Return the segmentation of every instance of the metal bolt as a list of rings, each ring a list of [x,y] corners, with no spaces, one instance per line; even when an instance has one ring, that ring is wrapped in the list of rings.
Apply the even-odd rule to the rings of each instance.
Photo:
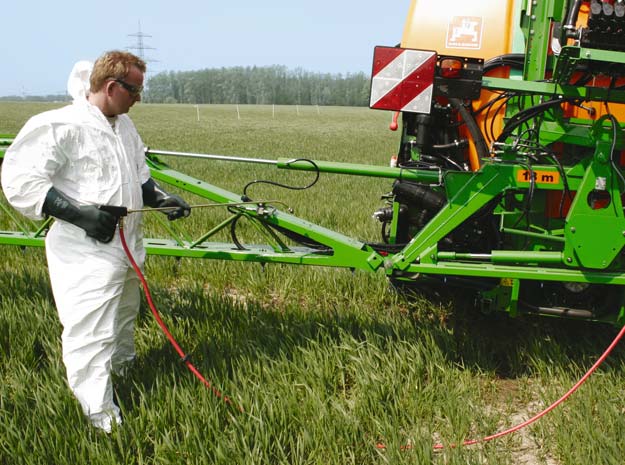
[[[571,227],[570,229],[571,233],[575,233],[576,232],[576,228],[575,227]]]
[[[572,261],[572,258],[571,257],[567,257],[566,261],[569,263],[573,262]]]

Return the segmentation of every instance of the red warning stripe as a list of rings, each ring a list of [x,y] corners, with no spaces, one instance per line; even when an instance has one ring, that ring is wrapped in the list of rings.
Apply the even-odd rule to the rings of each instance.
[[[373,65],[372,76],[375,77],[379,72],[385,68],[394,60],[405,51],[404,49],[395,47],[376,47],[374,54],[374,61]]]

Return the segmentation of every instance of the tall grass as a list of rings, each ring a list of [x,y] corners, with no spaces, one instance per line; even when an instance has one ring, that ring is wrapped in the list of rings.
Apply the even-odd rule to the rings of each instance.
[[[150,257],[145,272],[163,318],[203,374],[245,411],[241,414],[215,397],[188,373],[159,330],[144,303],[137,324],[138,360],[126,377],[117,379],[115,385],[125,424],[108,436],[90,428],[66,385],[60,350],[60,327],[52,299],[42,250],[2,247],[0,253],[0,464],[342,464],[427,463],[446,464],[623,463],[625,366],[621,348],[571,400],[523,433],[475,447],[432,449],[433,443],[456,444],[467,438],[480,438],[527,418],[562,394],[588,368],[616,333],[612,327],[553,319],[510,319],[503,315],[481,315],[462,294],[437,302],[395,294],[382,275],[333,269]],[[396,149],[397,135],[388,131],[389,114],[354,108],[275,107],[239,107],[239,120],[235,106],[201,106],[199,123],[194,105],[140,105],[131,113],[146,143],[153,148],[269,158],[304,156],[317,159],[384,164]],[[360,239],[378,239],[379,227],[369,216],[380,204],[379,197],[391,188],[388,181],[325,174],[315,188],[294,192],[257,185],[252,197],[281,198],[300,216]],[[272,167],[172,159],[167,161],[183,171],[237,192],[253,179],[272,179],[304,185],[311,173],[280,172]],[[16,132],[29,115],[42,110],[42,105],[0,103],[0,132]],[[219,212],[194,213],[185,223],[193,231],[208,229],[219,220]],[[2,229],[11,228],[8,218],[0,218]],[[150,232],[158,232],[158,225],[147,219]]]

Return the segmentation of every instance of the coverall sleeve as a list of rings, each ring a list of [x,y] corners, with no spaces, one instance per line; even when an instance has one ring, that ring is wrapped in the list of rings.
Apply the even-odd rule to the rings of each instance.
[[[27,217],[35,220],[43,219],[42,207],[47,193],[52,186],[52,177],[63,163],[64,156],[55,139],[54,129],[51,124],[36,125],[27,123],[6,152],[2,166],[1,181],[4,193],[8,201],[14,208]]]
[[[141,153],[141,158],[137,161],[139,168],[139,174],[141,185],[145,184],[150,178],[151,174],[148,165],[147,166],[145,155],[146,147],[143,142],[139,136],[137,136],[138,141],[139,153]]]
[[[147,165],[145,155],[146,147],[141,138],[134,124],[131,119],[127,114],[117,116],[121,128],[125,135],[126,144],[128,145],[131,151],[139,179],[141,185],[145,184],[150,178],[151,174]]]
[[[139,134],[133,124],[131,123],[134,130],[134,134],[137,158],[136,161],[138,169],[138,173],[140,180],[141,185],[145,184],[150,178],[151,174],[148,166],[146,160],[145,153],[147,148],[141,138]]]

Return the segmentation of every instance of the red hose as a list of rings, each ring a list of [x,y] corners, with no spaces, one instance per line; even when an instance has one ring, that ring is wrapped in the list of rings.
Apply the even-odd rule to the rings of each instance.
[[[146,297],[151,310],[157,322],[174,348],[190,371],[208,388],[212,390],[213,394],[228,404],[234,406],[230,398],[225,396],[206,379],[199,372],[191,362],[167,328],[160,316],[154,304],[145,278],[128,248],[123,230],[123,218],[120,218],[119,229],[122,246],[133,268],[137,274],[143,286]],[[612,342],[598,359],[584,375],[565,394],[545,409],[527,420],[510,428],[479,439],[466,440],[460,445],[467,446],[490,441],[515,432],[535,422],[550,412],[570,397],[596,370],[602,364],[625,334],[625,326],[623,326]],[[437,443],[433,447],[436,451],[445,448],[443,444]],[[386,445],[379,443],[376,448],[386,449]],[[402,451],[412,448],[408,445],[402,447]],[[448,447],[455,448],[457,444],[452,444]],[[238,406],[239,411],[243,412],[242,408]]]
[[[119,219],[119,227],[120,237],[123,249],[127,256],[134,270],[141,281],[148,304],[155,319],[167,338],[189,370],[208,388],[210,389],[217,398],[221,399],[227,404],[236,408],[243,413],[243,409],[239,406],[235,406],[229,397],[222,394],[218,389],[213,386],[211,382],[204,377],[188,359],[189,355],[184,352],[168,329],[159,314],[155,306],[146,280],[130,251],[126,242],[123,226],[123,218]]]
[[[615,338],[599,358],[577,383],[576,383],[561,397],[545,409],[524,422],[505,430],[480,439],[466,440],[460,445],[467,446],[487,442],[515,432],[533,423],[550,412],[570,397],[592,374],[605,360],[618,343],[625,333],[625,326],[623,326]],[[444,444],[437,443],[432,447],[436,450],[440,450],[445,448]],[[378,443],[377,448],[382,449],[386,449],[386,444]],[[411,445],[401,446],[402,451],[411,449]],[[457,444],[452,444],[447,447],[453,448],[457,447]]]

